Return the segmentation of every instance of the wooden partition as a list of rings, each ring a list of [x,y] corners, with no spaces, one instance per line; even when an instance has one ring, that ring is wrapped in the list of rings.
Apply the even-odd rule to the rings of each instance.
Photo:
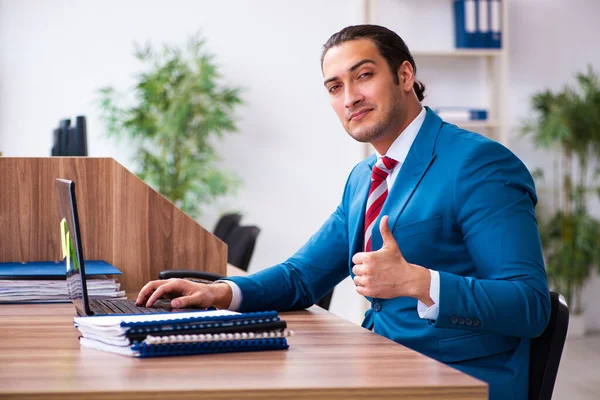
[[[22,158],[1,157],[0,165],[0,262],[23,262],[61,259],[59,222],[56,199],[55,178],[62,178],[75,181],[84,255],[86,259],[103,259],[123,271],[123,275],[120,279],[128,293],[136,292],[149,280],[157,278],[158,272],[164,269],[184,268],[226,274],[227,249],[226,245],[113,159],[80,157]]]

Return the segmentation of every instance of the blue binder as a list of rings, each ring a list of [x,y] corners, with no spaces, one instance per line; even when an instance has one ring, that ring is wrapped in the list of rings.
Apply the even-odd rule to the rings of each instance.
[[[480,109],[461,107],[437,107],[433,110],[444,120],[455,121],[483,121],[488,119],[488,111],[485,109]]]
[[[489,38],[487,42],[487,47],[492,48],[502,48],[502,26],[503,22],[502,19],[503,15],[502,10],[503,5],[501,0],[490,0],[489,9],[490,33]]]
[[[455,35],[455,44],[456,48],[476,48],[481,46],[483,42],[483,39],[478,31],[477,14],[478,16],[478,2],[475,0],[454,0],[453,7],[454,5]]]
[[[482,48],[486,48],[490,47],[491,40],[490,17],[490,0],[477,0],[477,6],[476,4],[477,14],[477,47]]]
[[[502,0],[454,0],[455,40],[455,44],[456,48],[502,48]]]
[[[24,263],[14,262],[8,262],[0,263],[0,279],[25,280],[66,280],[65,261],[54,262],[56,261],[33,261]],[[120,275],[123,273],[115,267],[105,261],[99,260],[85,260],[86,275]]]

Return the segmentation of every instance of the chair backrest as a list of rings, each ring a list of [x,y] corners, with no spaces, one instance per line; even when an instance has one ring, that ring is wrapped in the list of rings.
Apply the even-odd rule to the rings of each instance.
[[[227,242],[227,237],[232,232],[235,227],[239,226],[242,216],[241,214],[235,213],[229,213],[223,215],[216,224],[214,229],[213,234],[224,242]]]
[[[227,237],[226,242],[228,246],[228,263],[238,267],[243,270],[247,271],[255,246],[257,238],[261,230],[256,226],[236,226],[233,230]]]
[[[323,297],[315,303],[317,305],[326,310],[329,310],[330,304],[331,302],[334,289],[330,291]]]
[[[531,340],[530,364],[529,373],[529,400],[549,400],[551,399],[561,357],[566,337],[569,319],[569,310],[563,297],[559,294],[554,292],[550,292],[551,302],[551,313],[550,320],[547,327],[540,336]]]

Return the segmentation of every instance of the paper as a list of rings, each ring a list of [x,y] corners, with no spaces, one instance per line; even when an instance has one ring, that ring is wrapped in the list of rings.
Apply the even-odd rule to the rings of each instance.
[[[44,301],[70,301],[70,298],[67,287],[67,282],[63,280],[4,280],[0,279],[0,303],[4,303]],[[90,299],[99,298],[126,298],[126,293],[120,289],[120,284],[113,279],[87,279],[88,294]]]
[[[109,352],[115,353],[128,356],[134,356],[139,353],[133,350],[128,346],[115,346],[103,343],[95,340],[83,338],[80,338],[80,343],[81,347],[94,349]]]
[[[234,315],[238,315],[239,313],[227,310],[197,310],[199,311],[187,312],[176,312],[160,314],[121,315],[109,315],[86,317],[74,317],[74,323],[79,326],[98,327],[121,326],[122,321],[126,323],[131,322],[167,321],[184,319],[189,318],[197,318],[199,319],[208,317]]]

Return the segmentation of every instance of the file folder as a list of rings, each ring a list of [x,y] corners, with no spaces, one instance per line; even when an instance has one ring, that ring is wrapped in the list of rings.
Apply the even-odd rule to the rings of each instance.
[[[502,0],[454,0],[455,40],[455,44],[456,48],[502,48]]]
[[[66,280],[65,261],[56,262],[52,261],[31,261],[33,262],[20,263],[18,262],[0,263],[0,279],[7,280]],[[86,274],[91,275],[120,275],[123,273],[112,265],[102,260],[86,260]]]
[[[454,0],[455,38],[455,44],[456,48],[473,48],[478,47],[479,38],[480,34],[477,29],[477,0]]]
[[[490,0],[490,35],[489,40],[487,46],[490,48],[502,48],[502,10],[502,0]]]
[[[492,40],[491,36],[490,23],[490,7],[489,0],[477,0],[477,27],[478,31],[477,40],[477,47],[484,48],[488,47]]]

